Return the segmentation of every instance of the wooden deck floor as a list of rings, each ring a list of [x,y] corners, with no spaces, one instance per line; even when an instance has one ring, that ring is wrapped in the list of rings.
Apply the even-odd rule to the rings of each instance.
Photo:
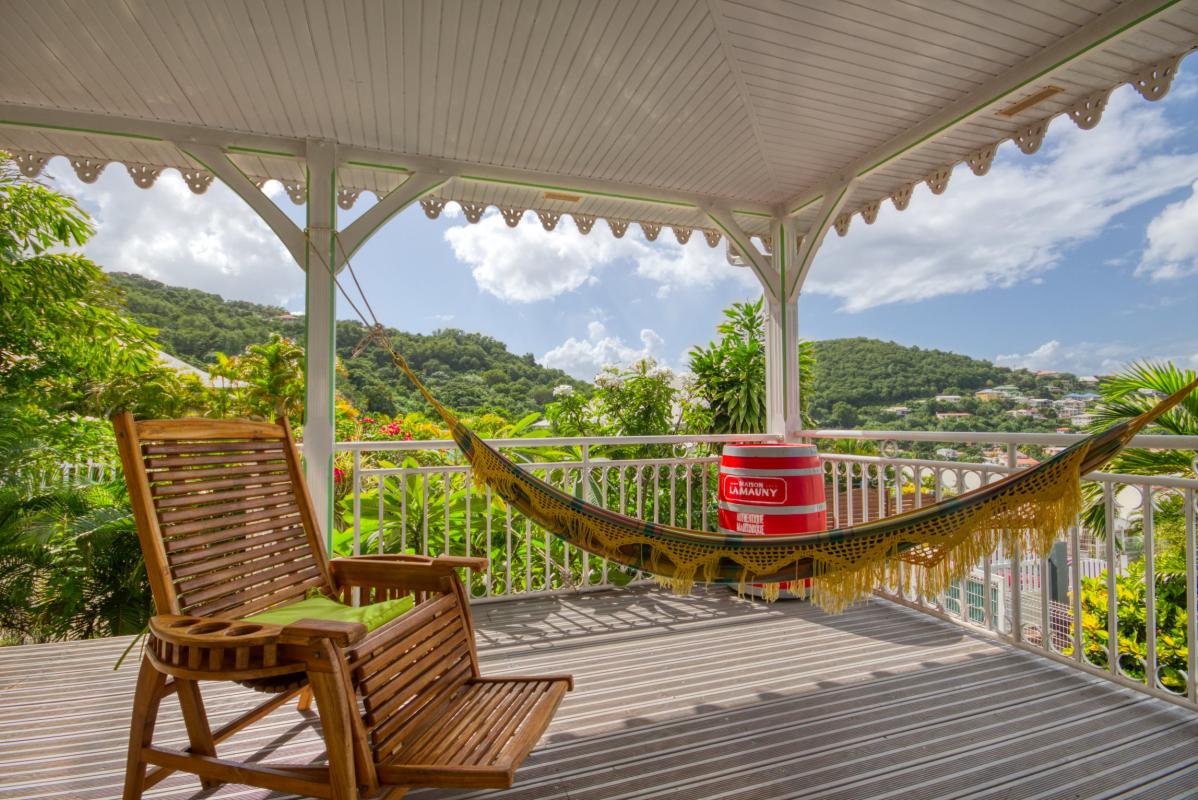
[[[518,775],[515,789],[484,795],[509,800],[651,798],[1020,798],[1198,798],[1198,715],[982,638],[915,612],[876,602],[831,618],[803,603],[755,604],[715,591],[686,598],[640,590],[477,606],[475,612],[484,667],[491,672],[573,671],[579,688],[566,700],[550,732]],[[77,800],[119,797],[134,665],[111,671],[128,639],[0,649],[0,798]],[[222,756],[265,748],[273,759],[318,761],[321,747],[308,720],[289,705],[224,746]],[[277,794],[235,785],[204,793],[194,777],[179,775],[167,780],[146,797],[197,800],[280,798]],[[244,705],[246,691],[214,684],[205,691],[216,724]],[[179,741],[182,729],[169,700],[160,740]],[[408,797],[439,800],[466,794],[420,789]]]

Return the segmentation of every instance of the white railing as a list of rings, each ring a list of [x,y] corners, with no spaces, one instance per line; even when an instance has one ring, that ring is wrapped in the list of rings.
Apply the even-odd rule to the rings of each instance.
[[[1198,609],[1195,531],[1197,480],[1097,473],[1085,477],[1096,486],[1102,528],[1116,532],[1112,538],[1078,524],[1063,534],[1057,550],[1047,560],[1019,552],[1016,545],[1001,548],[940,598],[880,587],[881,595],[1125,684],[1193,706],[1198,704],[1196,655],[1198,612],[1177,623],[1178,611]],[[489,559],[488,573],[469,576],[472,597],[481,600],[614,588],[645,577],[566,546],[499,502],[484,488],[472,487],[469,467],[461,463],[451,441],[345,442],[337,446],[353,459],[342,502],[347,511],[340,545],[343,551],[475,555]],[[578,497],[639,518],[713,530],[719,443],[731,441],[774,441],[765,435],[511,439],[490,442],[524,460],[523,468]],[[816,441],[851,439],[879,442],[885,456],[824,453],[826,483],[830,490],[829,525],[843,526],[921,506],[989,482],[1014,471],[1021,445],[1066,446],[1083,437],[1053,434],[819,430],[801,432],[800,438]],[[1001,464],[923,459],[899,455],[898,443],[994,444],[1006,450]],[[1170,594],[1182,593],[1182,600],[1163,606],[1156,577],[1157,555],[1166,545],[1181,554],[1183,589],[1167,584]],[[1140,436],[1132,447],[1198,451],[1198,437]],[[1116,589],[1141,591],[1144,600],[1120,610]],[[1084,608],[1098,625],[1077,625]],[[1134,616],[1148,620],[1137,633]]]
[[[1043,559],[1019,553],[1017,543],[1001,547],[941,597],[926,597],[894,587],[880,587],[880,595],[975,629],[986,630],[1016,645],[1191,707],[1198,706],[1198,587],[1196,528],[1198,481],[1175,477],[1094,473],[1083,477],[1092,484],[1099,531],[1089,530],[1083,518],[1062,535],[1054,553]],[[825,470],[841,501],[834,507],[830,524],[876,518],[900,509],[910,509],[983,484],[1014,471],[1020,445],[1067,446],[1083,437],[1073,435],[820,430],[802,432],[802,438],[814,441],[848,439],[878,442],[886,456],[824,454]],[[903,441],[1002,445],[1007,453],[1006,464],[994,464],[905,458],[890,454]],[[1130,444],[1134,448],[1198,451],[1198,437],[1139,436]],[[1170,580],[1157,580],[1159,568],[1170,570]]]
[[[616,588],[649,577],[594,557],[555,538],[500,501],[487,488],[474,486],[471,468],[455,457],[456,444],[448,441],[382,441],[338,443],[337,451],[350,453],[352,460],[339,505],[347,511],[344,530],[333,546],[343,552],[405,552],[429,555],[462,555],[488,558],[489,568],[483,573],[466,575],[472,598],[482,600]],[[579,498],[640,519],[714,531],[719,444],[732,441],[777,441],[780,437],[764,435],[496,439],[487,442],[517,457],[524,470]]]

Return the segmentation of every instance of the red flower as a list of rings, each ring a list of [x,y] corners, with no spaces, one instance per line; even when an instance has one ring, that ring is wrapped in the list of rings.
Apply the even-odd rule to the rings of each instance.
[[[345,471],[340,468],[334,468],[334,479],[335,483],[339,483],[343,482],[346,476]]]

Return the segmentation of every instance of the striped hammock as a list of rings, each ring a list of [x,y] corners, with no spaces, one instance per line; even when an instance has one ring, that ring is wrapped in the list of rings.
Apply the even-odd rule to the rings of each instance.
[[[707,532],[642,521],[584,502],[530,475],[468,429],[431,394],[389,342],[384,343],[394,361],[441,416],[479,480],[532,521],[581,549],[625,566],[652,573],[679,593],[688,593],[697,581],[740,585],[762,583],[766,600],[778,597],[780,583],[812,578],[812,601],[833,613],[869,595],[879,585],[903,586],[934,597],[970,572],[982,557],[993,552],[1002,537],[1020,542],[1027,551],[1046,555],[1062,530],[1075,523],[1081,507],[1080,478],[1111,460],[1142,429],[1198,388],[1198,379],[1145,413],[1083,440],[1042,463],[947,500],[865,524],[812,534],[757,536]]]

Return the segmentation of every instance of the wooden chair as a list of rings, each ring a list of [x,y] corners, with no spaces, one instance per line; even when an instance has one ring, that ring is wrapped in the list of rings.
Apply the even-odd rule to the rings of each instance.
[[[457,568],[486,569],[485,559],[399,555],[327,559],[288,424],[201,419],[136,421],[125,413],[113,421],[156,609],[136,684],[124,794],[131,800],[175,770],[195,773],[206,786],[229,782],[336,800],[368,796],[382,789],[393,798],[410,786],[503,788],[543,733],[572,682],[570,676],[481,677],[466,593],[456,572]],[[299,693],[301,708],[315,698],[328,753],[327,766],[234,762],[219,757],[215,746],[233,733],[259,720]],[[303,599],[314,590],[348,604],[356,597],[362,605],[413,594],[416,607],[373,631],[358,623],[306,620],[283,626],[244,621],[245,617]],[[210,727],[198,684],[205,680],[234,681],[275,693],[271,698],[214,731]],[[159,703],[172,693],[178,697],[190,746],[179,751],[152,744]]]

